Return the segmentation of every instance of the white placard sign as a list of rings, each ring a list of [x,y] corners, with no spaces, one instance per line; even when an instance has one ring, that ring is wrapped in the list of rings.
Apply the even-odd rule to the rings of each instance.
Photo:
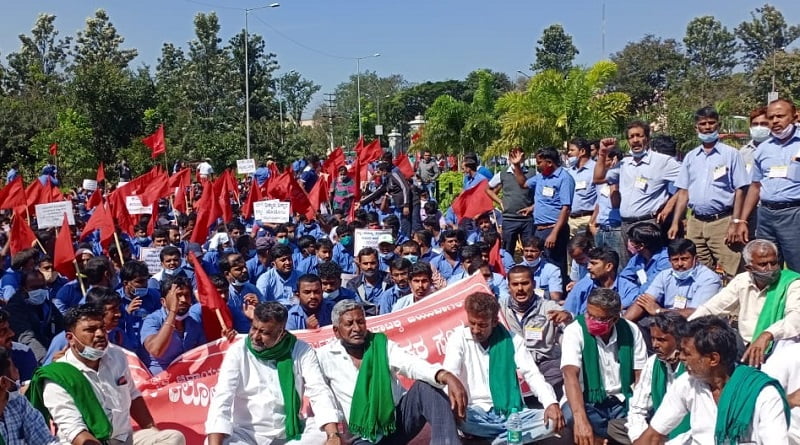
[[[88,179],[84,179],[83,182],[82,187],[83,189],[93,191],[97,189],[97,182],[96,180]]]
[[[237,170],[239,174],[250,174],[255,173],[256,167],[254,159],[244,159],[240,160],[237,160]]]
[[[378,240],[381,235],[392,235],[392,229],[355,229],[354,238],[354,252],[356,255],[360,252],[362,248],[369,247],[378,249]]]
[[[160,260],[160,253],[163,247],[140,247],[140,260],[146,264],[148,268],[148,272],[152,275],[159,272],[162,268]]]
[[[37,204],[35,207],[38,229],[53,227],[62,227],[64,216],[65,213],[67,216],[68,222],[71,226],[75,224],[74,215],[71,201],[64,201],[45,204]]]
[[[152,204],[146,207],[142,205],[140,198],[136,195],[126,196],[126,206],[127,210],[130,215],[143,214],[152,214]]]
[[[255,202],[253,207],[255,219],[266,223],[285,223],[289,221],[290,217],[290,202],[284,202],[277,200],[269,200],[265,201]]]

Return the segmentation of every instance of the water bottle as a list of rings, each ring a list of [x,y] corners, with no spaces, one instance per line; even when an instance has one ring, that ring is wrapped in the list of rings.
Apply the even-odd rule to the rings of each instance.
[[[522,422],[519,414],[516,408],[513,408],[510,414],[507,419],[506,423],[507,435],[507,444],[522,444]]]

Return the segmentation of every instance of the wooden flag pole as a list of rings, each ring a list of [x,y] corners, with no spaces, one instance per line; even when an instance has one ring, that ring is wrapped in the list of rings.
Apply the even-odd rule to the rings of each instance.
[[[80,287],[81,289],[82,295],[85,299],[86,293],[86,288],[76,259],[73,259],[73,264],[75,268],[76,272],[76,276],[79,282]]]
[[[221,327],[222,327],[223,330],[227,330],[228,328],[222,316],[221,312],[219,308],[216,308],[215,310],[215,314],[216,314]]]
[[[120,242],[118,234],[116,230],[114,232],[114,237],[116,246],[118,250],[118,254],[121,266],[122,265],[124,265],[124,260],[123,256]]]

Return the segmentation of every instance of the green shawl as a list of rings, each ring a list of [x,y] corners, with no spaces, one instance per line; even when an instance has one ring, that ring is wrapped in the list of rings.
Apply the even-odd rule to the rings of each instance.
[[[651,396],[653,403],[653,412],[655,412],[661,404],[667,389],[667,364],[656,358],[653,367],[651,385]],[[690,416],[687,414],[679,425],[668,435],[669,439],[673,439],[679,435],[690,430]],[[676,378],[684,373],[685,369],[683,363],[679,363],[678,367],[675,374]]]
[[[599,362],[599,354],[597,348],[597,342],[594,336],[589,333],[585,320],[585,316],[581,315],[575,319],[582,328],[584,343],[582,354],[582,368],[584,388],[584,398],[586,403],[600,403],[607,398]],[[618,355],[620,370],[621,391],[627,400],[632,394],[632,386],[634,379],[633,356],[633,334],[625,319],[619,319],[615,325],[617,335]]]
[[[31,404],[42,413],[46,424],[51,421],[51,414],[44,404],[43,395],[46,379],[62,387],[72,398],[89,432],[100,441],[105,441],[110,438],[113,430],[111,423],[103,407],[100,403],[90,383],[80,370],[71,364],[64,362],[54,362],[36,370],[33,376],[26,395]]]
[[[784,318],[786,299],[786,295],[788,287],[792,282],[800,278],[799,273],[786,269],[781,271],[780,278],[767,289],[765,303],[759,315],[753,335],[750,341],[754,341],[770,326],[776,322]]]
[[[282,393],[286,418],[286,440],[295,440],[300,439],[303,429],[299,416],[301,401],[296,389],[292,354],[297,338],[287,331],[283,338],[273,347],[258,351],[253,348],[250,336],[246,337],[245,343],[248,350],[255,356],[263,361],[275,361]]]
[[[498,324],[494,329],[488,340],[489,344],[489,384],[494,410],[508,416],[514,408],[519,412],[523,409],[522,398],[517,376],[517,368],[514,358],[515,350],[511,336],[504,326]]]
[[[392,378],[389,366],[387,347],[388,340],[385,334],[369,332],[367,336],[361,364],[353,393],[348,426],[351,433],[375,443],[378,436],[387,436],[395,431],[395,406],[392,389]]]

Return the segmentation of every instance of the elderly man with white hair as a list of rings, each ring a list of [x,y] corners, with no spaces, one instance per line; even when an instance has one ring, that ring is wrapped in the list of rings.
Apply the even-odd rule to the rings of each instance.
[[[773,242],[757,238],[746,245],[743,252],[746,271],[734,277],[727,286],[697,309],[688,320],[708,315],[738,315],[738,331],[742,338],[748,345],[742,360],[752,366],[759,366],[763,364],[773,342],[800,335],[800,274],[791,270],[782,268],[778,261],[778,248]]]

